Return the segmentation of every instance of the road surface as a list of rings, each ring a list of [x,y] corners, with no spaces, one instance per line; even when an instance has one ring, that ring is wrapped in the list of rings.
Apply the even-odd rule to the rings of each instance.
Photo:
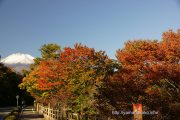
[[[11,112],[15,107],[2,107],[4,108],[0,108],[0,120],[2,120],[3,117]]]
[[[32,106],[28,106],[30,107],[26,107],[21,113],[20,118],[22,120],[44,120],[44,119],[43,115],[39,115],[36,111],[35,112]]]

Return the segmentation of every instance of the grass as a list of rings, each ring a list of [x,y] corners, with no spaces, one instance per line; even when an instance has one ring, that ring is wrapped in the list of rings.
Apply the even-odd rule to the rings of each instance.
[[[10,113],[3,118],[3,120],[18,120],[19,115],[20,113],[20,109],[18,108],[16,108],[12,110],[11,113]]]

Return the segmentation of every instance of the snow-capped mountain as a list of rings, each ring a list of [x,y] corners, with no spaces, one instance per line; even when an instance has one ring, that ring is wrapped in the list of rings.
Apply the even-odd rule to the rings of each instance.
[[[11,55],[10,55],[7,57],[1,60],[2,63],[7,64],[31,64],[35,61],[32,60],[35,58],[28,54],[16,53]]]
[[[16,71],[16,72],[20,72],[24,69],[28,70],[29,69],[29,65],[33,63],[34,61],[33,59],[35,58],[28,54],[16,53],[11,55],[10,55],[7,57],[1,60],[1,62],[5,64],[6,66],[10,67]]]

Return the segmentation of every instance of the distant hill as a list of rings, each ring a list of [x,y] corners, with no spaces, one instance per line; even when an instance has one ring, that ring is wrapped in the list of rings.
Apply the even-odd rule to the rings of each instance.
[[[17,72],[21,73],[21,72],[23,69],[28,70],[29,70],[29,65],[33,63],[34,63],[34,57],[28,54],[16,53],[11,55],[10,55],[7,57],[2,59],[1,62],[7,66],[11,68]]]

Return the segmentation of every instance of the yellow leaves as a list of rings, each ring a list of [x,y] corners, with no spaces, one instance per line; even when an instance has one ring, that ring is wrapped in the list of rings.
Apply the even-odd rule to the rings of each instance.
[[[150,95],[160,94],[161,92],[160,86],[159,88],[157,85],[153,85],[155,86],[150,86],[145,90],[145,94],[146,93]]]
[[[41,97],[45,97],[45,98],[49,96],[49,93],[48,92],[44,92],[41,96]]]

